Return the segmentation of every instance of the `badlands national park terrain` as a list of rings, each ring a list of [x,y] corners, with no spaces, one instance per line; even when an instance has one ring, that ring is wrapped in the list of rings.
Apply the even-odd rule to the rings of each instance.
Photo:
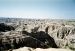
[[[14,18],[0,18],[0,51],[75,51],[75,20],[71,19],[72,20],[67,19],[69,20],[55,19],[30,19]]]

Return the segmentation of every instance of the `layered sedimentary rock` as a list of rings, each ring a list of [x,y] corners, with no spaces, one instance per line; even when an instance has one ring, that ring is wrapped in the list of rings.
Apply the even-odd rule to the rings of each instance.
[[[20,32],[15,32],[15,34],[13,33],[8,34],[10,35],[2,35],[0,39],[0,50],[4,50],[3,49],[5,50],[18,48],[26,46],[28,47],[37,48],[49,48],[50,47],[57,48],[57,44],[56,46],[54,39],[51,37],[46,33],[42,31],[34,33],[33,32],[31,33],[25,32],[27,31],[22,31],[22,33]]]
[[[0,51],[2,51],[12,49],[17,49],[23,47],[30,47],[34,49],[36,48],[66,48],[64,49],[68,48],[74,50],[75,50],[75,26],[67,25],[56,22],[45,21],[44,19],[44,21],[38,20],[37,21],[33,20],[28,20],[28,22],[26,21],[19,21],[19,24],[18,25],[14,30],[13,26],[9,26],[4,24],[1,24],[0,30],[2,30],[0,33]],[[44,50],[42,49],[39,50],[43,51],[41,50],[45,51],[45,49]],[[5,31],[4,29],[5,27]],[[36,51],[38,51],[37,49]],[[67,49],[66,51],[68,51]]]

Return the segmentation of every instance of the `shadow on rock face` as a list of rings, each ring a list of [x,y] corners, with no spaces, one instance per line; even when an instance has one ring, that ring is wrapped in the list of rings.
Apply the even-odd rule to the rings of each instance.
[[[12,30],[15,30],[15,28],[11,26],[7,25],[3,23],[0,23],[0,32],[4,32]]]
[[[31,40],[27,40],[26,43],[28,41],[27,45],[28,43],[29,45],[29,47],[38,48],[47,48],[51,47],[54,48],[58,48],[56,44],[55,43],[54,39],[51,37],[46,33],[42,31],[34,33],[35,32],[29,33],[25,31],[22,33],[25,34],[31,37],[27,38],[28,39],[30,38]],[[32,46],[32,44],[33,44],[33,45]]]
[[[54,48],[58,48],[56,44],[55,43],[54,39],[51,37],[46,33],[42,31],[34,33],[28,33],[27,31],[23,31],[22,34],[24,34],[20,37],[16,37],[12,39],[8,39],[10,38],[8,37],[4,39],[0,40],[0,51],[11,49],[15,49],[26,46],[28,47],[35,48],[47,48],[51,47]]]

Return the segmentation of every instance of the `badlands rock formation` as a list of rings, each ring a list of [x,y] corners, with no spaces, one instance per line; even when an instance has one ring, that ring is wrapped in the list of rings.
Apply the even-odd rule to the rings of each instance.
[[[16,29],[12,26],[7,25],[3,23],[0,23],[0,31],[6,32],[7,31],[13,30]]]
[[[51,50],[56,51],[54,50],[59,51],[69,51],[69,49],[74,50],[75,50],[75,28],[74,24],[68,24],[68,19],[67,21],[63,20],[65,21],[61,20],[41,20],[37,19],[39,20],[29,19],[12,19],[14,20],[13,22],[11,18],[11,21],[9,18],[10,22],[8,21],[2,24],[0,24],[0,51],[6,51],[4,50],[11,51],[11,50],[14,51],[24,51],[23,49],[27,50],[27,51],[31,50],[29,51],[44,51],[48,50],[53,51]],[[23,50],[18,49],[20,48]],[[13,50],[14,49],[15,49],[17,50]],[[8,20],[7,18],[6,20]],[[13,24],[10,24],[11,23]],[[28,49],[29,48],[31,49]]]

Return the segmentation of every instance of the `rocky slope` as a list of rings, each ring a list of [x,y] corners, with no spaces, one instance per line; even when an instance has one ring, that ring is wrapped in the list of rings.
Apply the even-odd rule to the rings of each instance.
[[[69,51],[69,49],[74,50],[75,50],[75,26],[65,24],[63,21],[59,22],[60,21],[55,21],[51,20],[53,21],[45,20],[20,20],[17,25],[15,29],[13,31],[13,27],[10,28],[10,26],[5,26],[3,23],[3,27],[0,27],[4,30],[0,32],[0,51],[10,50],[11,51],[10,49],[17,49],[16,51],[20,51],[18,48],[24,47],[26,48],[22,48],[26,50],[27,47],[32,49],[32,51],[38,51],[37,49],[39,48],[39,51],[44,51],[48,50],[49,49],[51,51],[51,50],[55,51],[53,50],[60,51]],[[5,29],[6,27],[11,29],[9,31],[5,31],[5,32],[3,31],[8,29]],[[40,48],[44,48],[44,50],[42,49]],[[60,49],[61,48],[65,48],[64,49]],[[27,51],[29,51],[28,48]],[[55,49],[58,48],[59,48],[59,49]],[[16,50],[12,50],[14,51]],[[22,51],[24,50],[20,50]],[[34,49],[36,50],[33,50]]]

